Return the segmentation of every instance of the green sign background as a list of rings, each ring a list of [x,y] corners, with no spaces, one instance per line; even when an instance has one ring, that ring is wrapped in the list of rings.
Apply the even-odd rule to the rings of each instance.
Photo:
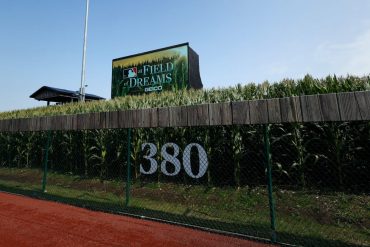
[[[155,51],[113,60],[112,65],[112,89],[111,94],[112,98],[119,96],[138,94],[149,92],[168,90],[173,90],[186,87],[189,85],[188,52],[188,44],[179,46]]]

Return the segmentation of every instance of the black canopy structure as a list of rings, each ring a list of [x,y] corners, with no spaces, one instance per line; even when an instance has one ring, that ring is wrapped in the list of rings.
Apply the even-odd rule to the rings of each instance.
[[[40,101],[46,101],[48,106],[51,102],[55,102],[58,104],[63,104],[71,102],[77,102],[79,99],[79,93],[78,91],[74,91],[56,88],[51,87],[47,86],[42,86],[42,87],[32,94],[30,97]],[[96,95],[90,94],[85,94],[85,101],[102,100],[106,99],[104,98]]]

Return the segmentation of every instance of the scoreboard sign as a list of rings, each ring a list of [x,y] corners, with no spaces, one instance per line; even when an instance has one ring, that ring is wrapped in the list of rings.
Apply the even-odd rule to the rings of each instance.
[[[188,43],[178,45],[169,47],[129,56],[115,59],[112,62],[112,89],[111,94],[112,98],[119,96],[138,94],[166,90],[173,90],[185,88],[202,88],[202,84],[199,71],[199,56],[189,47]]]

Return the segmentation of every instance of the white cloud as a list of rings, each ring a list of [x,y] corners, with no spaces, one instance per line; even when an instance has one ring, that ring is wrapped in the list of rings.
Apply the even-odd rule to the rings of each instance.
[[[370,28],[356,37],[352,41],[345,43],[331,43],[329,42],[321,44],[317,49],[315,53],[315,57],[322,67],[323,65],[323,69],[328,69],[330,73],[334,73],[339,75],[343,75],[350,74],[361,76],[370,74]]]

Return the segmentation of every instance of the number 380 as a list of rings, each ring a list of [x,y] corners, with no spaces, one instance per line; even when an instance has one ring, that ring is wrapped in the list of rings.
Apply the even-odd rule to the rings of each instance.
[[[206,152],[202,146],[196,143],[190,143],[184,149],[182,162],[185,172],[191,177],[196,179],[202,177],[206,173],[208,166],[208,161]],[[175,176],[180,172],[181,168],[181,161],[177,158],[180,153],[180,149],[178,145],[174,143],[167,143],[162,146],[161,151],[161,155],[163,159],[160,165],[161,172],[168,176]],[[141,147],[143,152],[149,146],[149,154],[142,157],[150,162],[150,167],[147,171],[144,169],[142,164],[140,164],[140,172],[143,174],[152,174],[156,172],[158,168],[158,162],[153,158],[157,152],[157,148],[155,144],[151,143],[143,143]],[[192,148],[196,148],[198,150],[199,166],[199,170],[197,174],[194,174],[191,168],[191,152]],[[167,163],[173,166],[172,172],[169,172],[167,168]],[[168,153],[168,148],[173,148],[173,154]]]

